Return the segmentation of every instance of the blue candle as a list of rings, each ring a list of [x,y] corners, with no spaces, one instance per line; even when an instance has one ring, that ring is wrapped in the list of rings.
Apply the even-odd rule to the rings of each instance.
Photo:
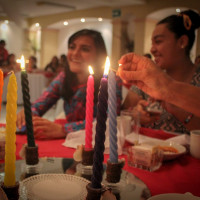
[[[109,126],[109,151],[109,158],[111,163],[118,163],[117,140],[117,106],[116,87],[116,76],[114,72],[112,71],[109,72],[108,81],[108,108]]]
[[[109,60],[107,57],[104,73],[104,77],[101,79],[99,92],[98,96],[97,113],[96,136],[95,134],[95,138],[94,154],[93,163],[93,172],[91,182],[91,187],[94,188],[101,188],[101,185],[103,173],[103,168],[104,152],[105,148],[104,144],[105,140],[106,122],[107,118],[108,96],[108,90],[107,92],[108,84],[107,76],[109,69]]]

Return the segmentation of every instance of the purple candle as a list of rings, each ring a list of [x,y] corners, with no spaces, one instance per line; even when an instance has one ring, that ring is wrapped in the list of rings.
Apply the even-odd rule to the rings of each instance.
[[[95,138],[94,154],[93,163],[93,173],[91,181],[91,187],[94,188],[101,188],[101,185],[103,173],[103,168],[104,152],[105,148],[104,144],[105,140],[106,122],[107,118],[108,98],[108,82],[107,77],[110,64],[109,59],[107,56],[104,72],[104,77],[101,79],[99,92],[98,96],[97,113],[96,136],[95,134]]]

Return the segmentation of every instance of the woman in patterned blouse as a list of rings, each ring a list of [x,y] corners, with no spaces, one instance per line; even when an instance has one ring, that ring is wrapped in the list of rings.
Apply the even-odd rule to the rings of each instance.
[[[97,97],[99,88],[100,80],[103,74],[103,70],[107,54],[105,44],[100,32],[94,30],[84,29],[75,33],[69,38],[68,45],[68,49],[67,58],[68,62],[66,68],[65,66],[65,71],[59,73],[59,75],[55,78],[47,89],[42,95],[32,106],[33,120],[34,132],[35,138],[41,139],[44,138],[61,138],[65,137],[67,133],[85,128],[85,121],[86,99],[86,86],[89,72],[88,71],[88,66],[91,65],[94,71],[95,88],[94,97],[94,117],[96,117],[96,113]],[[64,108],[66,119],[61,123],[55,123],[41,117],[44,113],[52,107],[61,97],[64,101]],[[18,113],[17,118],[17,125],[19,129],[25,124],[24,112],[23,110]],[[120,78],[117,82],[118,113],[120,112],[121,98],[121,83]]]
[[[195,38],[195,29],[198,29],[200,26],[200,18],[199,14],[191,10],[187,10],[182,12],[178,15],[172,15],[158,22],[153,32],[152,37],[152,43],[151,52],[154,57],[154,60],[157,66],[164,70],[170,77],[178,81],[189,83],[198,87],[200,86],[200,66],[195,65],[190,58],[190,51],[193,45]],[[183,133],[189,133],[189,130],[194,129],[200,129],[200,119],[185,111],[175,106],[164,101],[162,103],[163,107],[165,108],[161,115],[157,114],[155,115],[148,112],[145,109],[149,102],[148,101],[149,96],[145,93],[137,88],[138,87],[133,86],[126,99],[124,103],[124,108],[137,106],[134,108],[139,110],[141,114],[141,124],[145,127],[149,127],[155,129],[162,129],[168,131],[178,132]]]

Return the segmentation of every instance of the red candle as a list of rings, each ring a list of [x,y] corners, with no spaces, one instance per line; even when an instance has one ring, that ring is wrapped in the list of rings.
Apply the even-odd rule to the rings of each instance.
[[[92,149],[92,134],[93,136],[92,127],[93,117],[94,95],[94,83],[93,70],[91,66],[89,66],[89,70],[90,74],[88,78],[87,84],[87,88],[86,105],[86,119],[85,136],[85,149]]]

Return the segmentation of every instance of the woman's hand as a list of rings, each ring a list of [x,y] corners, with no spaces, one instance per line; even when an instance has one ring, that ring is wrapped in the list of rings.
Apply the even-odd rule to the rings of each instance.
[[[25,118],[24,109],[22,109],[17,115],[17,119],[16,123],[17,127],[21,130],[22,126],[26,125],[25,124]]]
[[[140,124],[143,125],[151,123],[159,119],[160,118],[160,114],[154,114],[150,113],[147,111],[146,110],[146,106],[148,106],[149,102],[145,100],[140,100],[137,105],[138,106],[134,107],[134,110],[138,111],[140,114]]]
[[[41,117],[35,116],[33,116],[33,123],[34,135],[36,139],[47,139],[64,138],[66,135],[66,133],[65,133],[63,128],[62,125],[58,124],[55,123]]]
[[[160,100],[165,100],[169,96],[169,92],[168,88],[171,82],[172,82],[172,78],[170,77],[158,67],[157,67],[153,61],[147,58],[133,53],[129,53],[121,57],[119,61],[120,65],[118,69],[118,73],[122,80],[128,83],[133,84],[135,85],[155,99]]]

